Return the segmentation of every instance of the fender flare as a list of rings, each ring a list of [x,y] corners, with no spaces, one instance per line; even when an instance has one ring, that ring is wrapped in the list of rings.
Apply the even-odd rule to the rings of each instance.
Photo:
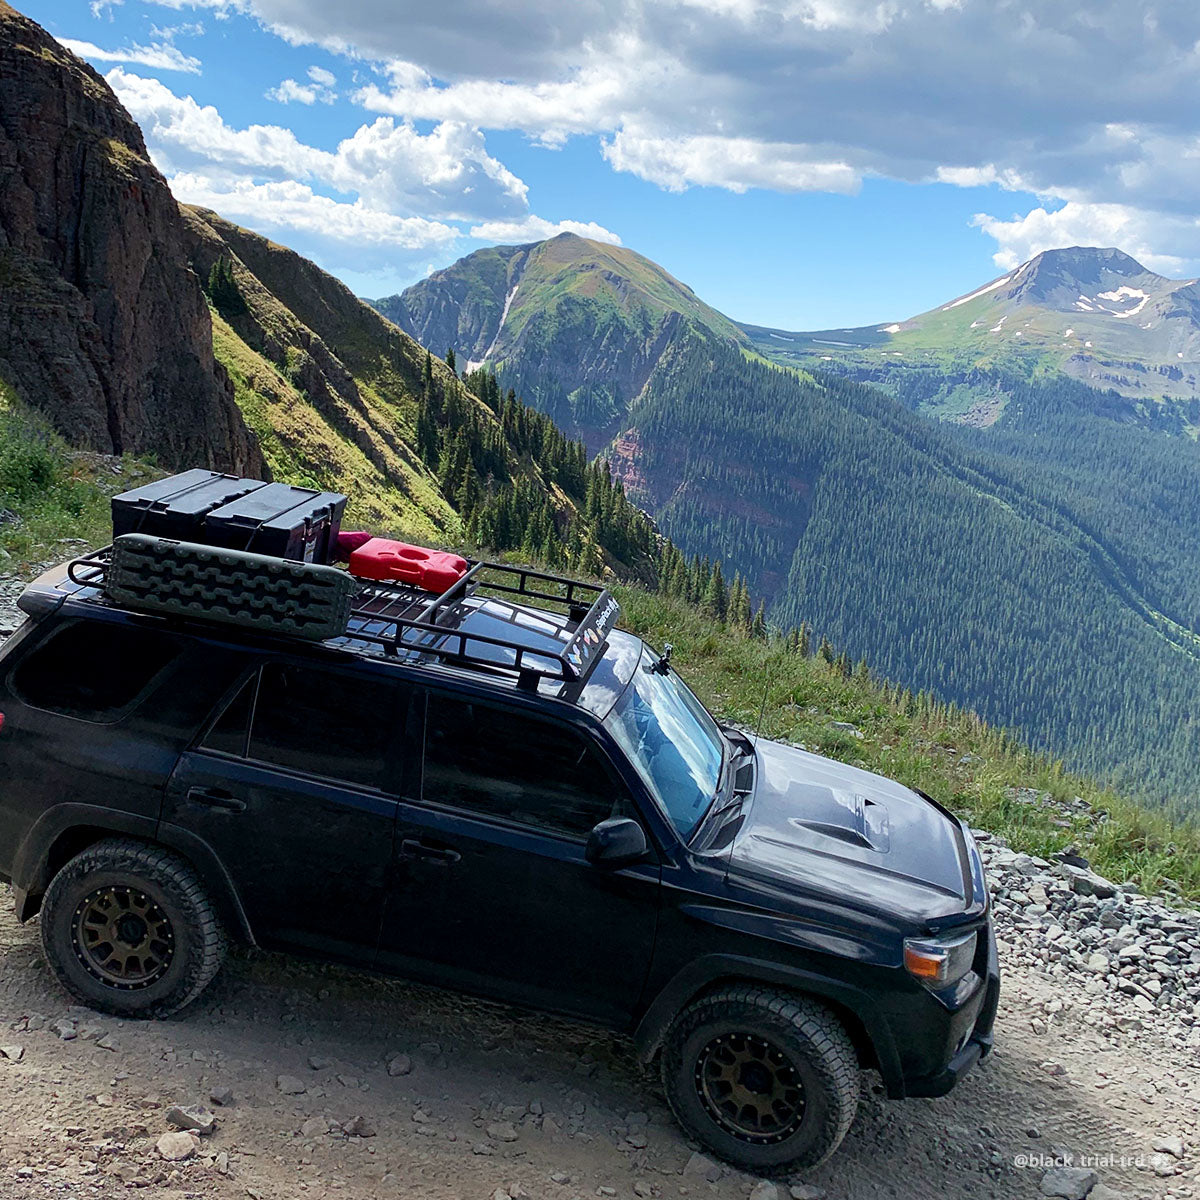
[[[695,997],[721,983],[739,981],[759,982],[824,999],[854,1018],[869,1043],[889,1095],[904,1096],[904,1085],[899,1055],[889,1024],[867,993],[836,979],[766,961],[733,955],[715,954],[698,957],[679,971],[661,988],[645,1010],[632,1033],[640,1060],[647,1064],[655,1057],[675,1016]]]
[[[172,850],[187,861],[197,873],[217,905],[229,931],[252,946],[257,944],[233,880],[215,852],[205,841],[185,830],[148,816],[125,813],[90,805],[68,802],[51,807],[40,815],[18,848],[13,865],[12,880],[18,921],[24,922],[36,914],[50,881],[55,848],[66,838],[81,835],[81,847],[108,836],[128,836]]]

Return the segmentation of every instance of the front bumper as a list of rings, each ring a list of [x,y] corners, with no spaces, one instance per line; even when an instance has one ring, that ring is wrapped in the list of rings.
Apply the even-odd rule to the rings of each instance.
[[[975,1009],[974,1019],[960,1045],[945,1066],[932,1074],[907,1077],[903,1080],[903,1097],[936,1097],[946,1095],[969,1070],[990,1053],[993,1045],[993,1029],[1000,995],[1000,977],[997,945],[994,931],[990,920],[986,926],[986,963],[980,1000],[976,1009],[973,995],[970,1007]]]

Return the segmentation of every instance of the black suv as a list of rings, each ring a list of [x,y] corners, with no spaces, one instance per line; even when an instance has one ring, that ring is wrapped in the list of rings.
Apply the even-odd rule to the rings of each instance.
[[[133,612],[105,598],[102,554],[43,575],[20,598],[27,619],[0,654],[0,878],[12,883],[21,920],[39,913],[45,955],[65,987],[86,1004],[114,1014],[162,1018],[192,1001],[219,971],[228,938],[378,969],[591,1021],[631,1033],[646,1062],[659,1055],[665,1092],[681,1126],[720,1157],[760,1173],[819,1163],[837,1147],[856,1112],[860,1067],[877,1069],[891,1098],[943,1095],[989,1049],[1000,980],[981,861],[967,827],[930,799],[884,778],[717,724],[671,667],[670,656],[615,628],[619,607],[606,590],[542,574],[481,563],[438,598],[401,585],[362,585],[344,637],[309,643],[204,620]]]

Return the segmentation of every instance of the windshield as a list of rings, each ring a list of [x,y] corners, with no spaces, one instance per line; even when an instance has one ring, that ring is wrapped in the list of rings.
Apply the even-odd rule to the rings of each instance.
[[[716,723],[673,669],[662,675],[646,666],[640,666],[606,720],[606,724],[684,840],[688,839],[716,794],[722,766],[724,742]]]

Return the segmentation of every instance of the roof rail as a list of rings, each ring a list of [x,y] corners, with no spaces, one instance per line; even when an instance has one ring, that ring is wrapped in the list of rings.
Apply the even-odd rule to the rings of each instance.
[[[332,641],[367,642],[381,647],[389,657],[407,652],[428,655],[451,664],[478,668],[491,673],[516,674],[520,688],[535,691],[541,678],[579,684],[587,679],[622,611],[617,601],[604,586],[524,567],[481,560],[470,560],[466,573],[441,594],[432,594],[400,581],[362,580],[351,605],[349,626],[343,637]],[[536,607],[557,606],[568,623],[554,629],[553,645],[530,645],[527,640],[477,633],[453,626],[454,605],[479,591],[501,594],[485,598],[508,608],[512,619],[530,612],[519,604],[520,599],[538,602]],[[71,561],[66,572],[73,583],[103,591],[112,553],[111,545]],[[498,649],[512,652],[512,663],[486,653]]]

